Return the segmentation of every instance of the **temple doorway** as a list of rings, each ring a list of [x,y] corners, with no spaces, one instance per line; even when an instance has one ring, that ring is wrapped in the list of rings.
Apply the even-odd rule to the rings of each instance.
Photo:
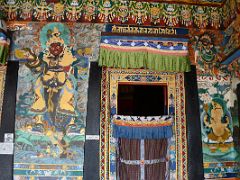
[[[117,165],[117,175],[119,180],[165,180],[169,176],[167,170],[167,152],[168,142],[167,138],[157,139],[138,139],[118,138]],[[153,84],[133,83],[129,84],[123,83],[118,83],[118,114],[120,115],[146,117],[168,115],[167,104],[167,84]]]
[[[186,177],[186,141],[184,85],[183,73],[167,72],[159,72],[143,69],[125,69],[103,68],[101,91],[100,137],[100,160],[101,164],[100,173],[101,179],[124,180],[155,180],[176,179]]]

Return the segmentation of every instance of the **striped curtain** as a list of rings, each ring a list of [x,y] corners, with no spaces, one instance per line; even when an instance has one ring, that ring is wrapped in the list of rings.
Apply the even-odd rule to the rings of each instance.
[[[167,151],[168,143],[167,138],[157,139],[135,139],[119,138],[118,142],[119,146],[117,154],[118,156],[117,167],[117,171],[119,180],[163,180],[167,179],[168,175],[167,166]]]

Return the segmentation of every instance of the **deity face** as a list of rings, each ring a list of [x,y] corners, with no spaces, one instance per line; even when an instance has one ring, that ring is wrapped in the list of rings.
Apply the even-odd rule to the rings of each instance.
[[[53,42],[55,43],[51,43],[49,49],[50,53],[55,56],[56,56],[60,55],[63,51],[63,45],[62,44],[58,42]]]
[[[220,15],[217,11],[213,11],[211,14],[212,20],[216,22],[220,22]]]
[[[160,13],[160,9],[157,7],[152,7],[150,10],[152,16],[158,16]]]
[[[137,10],[138,9],[142,9],[143,7],[142,3],[141,2],[137,2],[136,5]]]
[[[54,6],[54,13],[58,15],[64,14],[63,13],[64,9],[64,5],[60,3],[56,3]]]
[[[213,110],[214,109],[222,109],[222,106],[218,103],[214,101],[212,101]]]
[[[182,18],[185,19],[190,19],[191,17],[191,12],[189,8],[184,8],[181,12]]]
[[[95,7],[96,6],[86,6],[85,8],[87,12],[88,15],[94,15]]]
[[[123,18],[128,16],[128,6],[124,5],[121,5],[119,8],[119,13],[120,17],[124,17]]]
[[[205,47],[211,47],[212,43],[211,37],[208,35],[203,35],[200,39],[201,44]]]
[[[198,6],[197,10],[197,14],[204,14],[204,10],[203,7],[199,6]]]
[[[27,13],[31,12],[32,8],[32,4],[29,2],[24,2],[21,7],[23,13]]]
[[[218,103],[214,101],[212,101],[212,104],[213,108],[211,112],[211,117],[214,119],[220,117],[224,116],[223,115],[223,110],[222,106]]]

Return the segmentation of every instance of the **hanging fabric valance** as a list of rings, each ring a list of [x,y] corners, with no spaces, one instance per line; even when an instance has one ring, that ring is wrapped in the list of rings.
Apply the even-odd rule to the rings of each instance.
[[[113,136],[116,138],[147,139],[153,139],[170,138],[172,135],[172,127],[173,117],[171,116],[149,116],[145,117],[135,116],[129,116],[115,115],[112,117],[113,127]]]
[[[125,37],[117,36],[103,36],[101,39],[100,50],[99,65],[104,66],[118,68],[144,68],[159,71],[184,72],[190,71],[190,62],[188,57],[188,53],[187,46],[188,46],[187,39],[179,38],[159,38],[133,37],[123,36]]]

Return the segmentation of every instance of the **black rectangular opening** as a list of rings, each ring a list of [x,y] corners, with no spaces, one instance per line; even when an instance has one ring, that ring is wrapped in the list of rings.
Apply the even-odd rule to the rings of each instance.
[[[118,114],[121,115],[142,116],[154,116],[167,115],[168,113],[168,109],[167,86],[166,84],[118,84]]]

